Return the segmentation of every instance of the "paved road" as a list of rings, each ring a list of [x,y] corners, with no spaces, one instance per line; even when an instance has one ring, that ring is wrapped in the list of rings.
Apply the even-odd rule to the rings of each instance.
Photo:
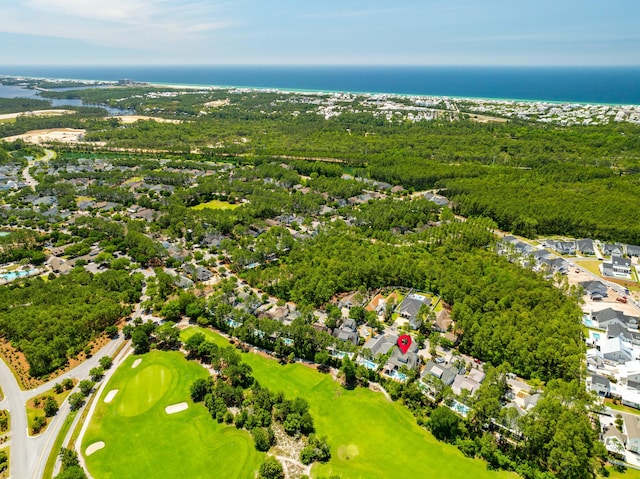
[[[63,378],[56,378],[32,390],[22,391],[11,371],[4,361],[0,361],[0,382],[5,398],[0,404],[0,408],[9,410],[11,421],[10,439],[11,443],[10,466],[11,477],[15,479],[41,479],[46,462],[58,434],[69,411],[68,401],[63,402],[57,415],[53,418],[46,431],[37,437],[29,437],[26,410],[26,404],[29,399],[50,389]],[[98,365],[101,357],[113,355],[123,342],[125,338],[121,335],[116,339],[110,342],[96,354],[65,374],[65,377],[73,377],[81,380],[89,377],[89,371]]]
[[[24,180],[28,187],[34,189],[38,185],[38,181],[33,178],[29,171],[29,170],[36,162],[40,162],[42,161],[47,162],[55,157],[55,153],[53,150],[45,149],[45,156],[41,158],[35,159],[28,161],[28,165],[23,169],[22,175]]]

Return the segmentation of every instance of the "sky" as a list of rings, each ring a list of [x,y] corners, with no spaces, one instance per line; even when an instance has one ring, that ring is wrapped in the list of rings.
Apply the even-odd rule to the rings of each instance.
[[[640,65],[640,0],[386,0],[0,0],[0,65],[229,65],[233,64],[314,65],[525,65],[580,66]]]

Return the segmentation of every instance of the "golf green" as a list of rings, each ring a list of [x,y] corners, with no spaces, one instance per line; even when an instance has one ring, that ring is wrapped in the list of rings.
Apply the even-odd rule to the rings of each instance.
[[[381,394],[366,389],[344,390],[331,377],[299,364],[281,366],[277,361],[255,354],[249,353],[242,356],[244,361],[251,365],[254,377],[263,385],[275,391],[283,391],[290,398],[300,396],[308,400],[318,435],[327,435],[333,457],[327,464],[315,465],[312,471],[314,477],[323,477],[336,474],[346,479],[383,479],[397,477],[436,477],[440,479],[483,479],[518,478],[514,473],[488,471],[485,461],[466,458],[456,447],[438,441],[425,429],[417,425],[411,413],[400,404],[390,402]],[[188,328],[182,332],[182,340],[198,332],[203,332],[208,339],[222,345],[227,341],[214,331],[197,328]]]
[[[130,357],[118,368],[100,396],[95,411],[82,442],[82,451],[90,473],[95,479],[168,478],[253,477],[265,455],[256,451],[249,434],[232,426],[221,425],[212,419],[205,407],[190,400],[189,387],[195,379],[208,376],[208,372],[197,363],[187,361],[180,352],[162,352],[154,351],[142,356]],[[165,407],[187,402],[188,409],[168,415]],[[104,447],[87,455],[87,447],[103,441]],[[142,359],[136,368],[132,368],[134,360]]]

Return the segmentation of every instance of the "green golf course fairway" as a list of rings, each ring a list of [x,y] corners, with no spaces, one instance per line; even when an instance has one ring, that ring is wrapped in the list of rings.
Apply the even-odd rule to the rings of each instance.
[[[192,403],[189,396],[190,385],[196,378],[207,377],[208,372],[197,363],[187,361],[180,352],[154,352],[141,356],[129,357],[117,370],[102,393],[82,443],[82,450],[90,473],[96,479],[154,478],[209,478],[213,477],[252,478],[263,460],[264,455],[256,451],[249,433],[231,426],[220,425],[212,419],[204,406]],[[188,410],[169,415],[165,411],[165,407],[187,401]],[[86,448],[99,441],[106,443],[104,448],[86,457]],[[104,399],[113,388],[119,390],[110,403],[105,403]],[[131,367],[135,359],[143,359],[135,369]]]
[[[299,364],[281,366],[277,361],[255,354],[242,354],[243,360],[252,366],[254,377],[263,385],[275,391],[282,390],[289,399],[299,395],[308,401],[318,434],[328,436],[332,457],[328,464],[315,464],[312,470],[312,477],[340,474],[343,479],[363,479],[405,477],[431,477],[441,479],[483,479],[518,478],[514,473],[488,471],[485,461],[467,458],[455,447],[436,440],[428,431],[418,426],[410,412],[399,404],[389,402],[382,394],[361,388],[349,391],[342,388],[329,376]],[[181,336],[183,340],[198,332],[203,332],[208,339],[221,346],[228,344],[225,338],[210,330],[193,327],[182,331]]]

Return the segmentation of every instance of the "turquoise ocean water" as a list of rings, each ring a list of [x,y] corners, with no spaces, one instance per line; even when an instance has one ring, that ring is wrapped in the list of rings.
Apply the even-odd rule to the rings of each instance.
[[[482,98],[540,100],[589,103],[640,104],[640,67],[487,67],[357,66],[299,66],[174,66],[142,67],[130,66],[74,67],[0,66],[0,75],[18,75],[36,77],[94,80],[109,80],[130,79],[144,82],[191,85],[250,87],[292,90],[339,91]]]

